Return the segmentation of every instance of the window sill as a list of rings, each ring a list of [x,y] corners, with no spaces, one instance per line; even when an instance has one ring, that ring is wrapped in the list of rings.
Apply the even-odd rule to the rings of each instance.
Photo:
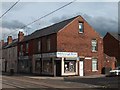
[[[84,32],[78,32],[82,34]]]
[[[93,51],[91,52],[96,53],[98,51]]]
[[[92,72],[98,72],[98,70],[92,70]]]

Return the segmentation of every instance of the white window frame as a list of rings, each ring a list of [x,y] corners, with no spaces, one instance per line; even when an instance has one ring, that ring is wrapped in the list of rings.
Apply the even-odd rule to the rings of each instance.
[[[79,33],[83,33],[84,32],[83,29],[83,23],[81,22],[79,22]],[[82,30],[83,31],[80,30],[81,28]]]
[[[92,48],[91,46],[92,52],[97,52],[97,50],[98,46],[97,41],[96,39],[92,39],[91,44]],[[93,48],[94,46],[94,50]]]
[[[97,58],[92,58],[92,71],[98,71],[98,62]]]

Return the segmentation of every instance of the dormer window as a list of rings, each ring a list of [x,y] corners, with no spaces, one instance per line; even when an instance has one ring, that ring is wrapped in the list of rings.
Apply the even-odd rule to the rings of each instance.
[[[79,22],[79,33],[83,33],[83,22]]]

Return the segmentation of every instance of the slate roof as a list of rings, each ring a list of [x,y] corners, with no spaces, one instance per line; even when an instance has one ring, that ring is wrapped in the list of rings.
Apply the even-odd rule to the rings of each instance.
[[[113,36],[113,37],[119,41],[120,41],[120,34],[111,32],[108,33]]]
[[[27,41],[32,39],[37,38],[48,35],[55,33],[56,33],[63,28],[77,17],[79,17],[77,16],[75,17],[74,17],[70,19],[65,20],[58,23],[52,25],[44,28],[42,29],[40,29],[27,36],[25,36],[23,40],[22,41],[22,42]]]
[[[26,36],[24,36],[24,38],[21,42],[27,41],[32,39],[37,38],[48,35],[55,33],[56,33],[63,28],[77,17],[79,17],[77,16],[75,17],[74,17],[70,19],[65,20],[54,24],[50,26],[37,30],[31,34]],[[2,46],[3,49],[12,47],[17,45],[18,41],[18,39],[14,39],[11,44],[7,44],[7,43],[3,45],[5,46]]]

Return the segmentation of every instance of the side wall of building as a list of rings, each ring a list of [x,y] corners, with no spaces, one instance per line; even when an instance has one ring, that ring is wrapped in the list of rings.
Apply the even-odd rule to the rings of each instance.
[[[104,44],[103,42],[104,48],[104,53],[112,57],[116,57],[117,61],[117,62],[120,66],[120,43],[119,45],[120,42],[112,36],[109,34],[107,34],[104,38],[103,40]]]

